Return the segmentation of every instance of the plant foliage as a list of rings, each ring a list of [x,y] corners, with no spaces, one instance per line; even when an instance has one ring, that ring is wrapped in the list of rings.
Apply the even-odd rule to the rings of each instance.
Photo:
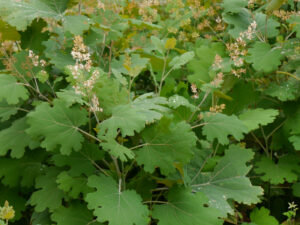
[[[246,224],[258,225],[299,224],[297,205],[300,201],[300,28],[300,1],[266,0],[122,0],[0,0],[0,220],[0,224],[65,225],[190,225]]]

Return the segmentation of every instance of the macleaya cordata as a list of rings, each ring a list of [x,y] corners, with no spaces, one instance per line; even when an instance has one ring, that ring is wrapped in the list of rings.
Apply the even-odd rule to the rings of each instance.
[[[300,157],[300,138],[299,13],[300,1],[221,0],[217,1],[183,0],[112,1],[104,0],[79,1],[63,0],[0,0],[0,225],[14,224],[101,225],[188,225],[255,224],[260,225],[295,224],[298,219],[296,203],[299,197]]]

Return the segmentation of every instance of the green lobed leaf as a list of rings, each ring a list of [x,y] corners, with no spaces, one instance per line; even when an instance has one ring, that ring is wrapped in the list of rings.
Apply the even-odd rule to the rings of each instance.
[[[30,187],[34,185],[34,181],[36,177],[40,175],[43,170],[43,166],[42,162],[45,157],[45,153],[40,151],[31,151],[24,154],[26,155],[19,159],[13,159],[1,157],[0,160],[0,177],[2,184],[6,185],[10,187],[15,187],[19,186],[24,187]]]
[[[93,216],[92,212],[88,210],[85,204],[81,203],[78,201],[74,201],[70,203],[69,202],[68,207],[61,206],[52,212],[51,219],[57,223],[57,225],[86,225],[88,224],[90,225],[97,224],[92,222],[93,220]]]
[[[86,185],[87,182],[87,178],[83,176],[78,176],[76,177],[70,176],[68,172],[64,171],[57,176],[56,184],[57,183],[58,184],[58,188],[62,190],[70,196],[70,197],[74,199],[78,199],[80,194],[82,193],[84,196],[88,193],[92,191],[93,190]]]
[[[191,131],[191,127],[184,121],[178,123],[174,123],[167,119],[162,119],[158,124],[154,124],[143,131],[141,135],[144,140],[145,146],[140,149],[136,151],[136,160],[139,165],[144,165],[144,170],[151,173],[154,172],[155,168],[160,168],[161,173],[165,175],[175,172],[175,163],[181,163],[185,164],[188,163],[193,155],[193,149],[196,145],[197,136]]]
[[[247,133],[248,129],[241,120],[240,120],[234,115],[228,116],[224,114],[217,113],[209,116],[206,116],[204,119],[205,124],[203,128],[203,134],[207,136],[207,140],[212,141],[216,138],[220,144],[228,144],[229,142],[228,135],[232,135],[236,140],[241,140],[243,137],[243,133]]]
[[[270,211],[264,207],[259,208],[261,209],[256,208],[252,211],[250,215],[251,221],[252,222],[253,222],[257,225],[267,225],[265,224],[272,225],[279,225],[279,224],[275,217],[269,215]]]
[[[290,182],[296,181],[297,179],[297,172],[300,172],[300,159],[296,156],[292,154],[288,154],[290,155],[286,155],[281,158],[279,158],[278,162],[275,164],[270,158],[264,157],[261,158],[260,161],[256,162],[256,168],[253,170],[258,174],[264,174],[259,177],[264,181],[269,182],[275,185],[284,183],[285,181]]]
[[[250,56],[246,57],[246,59],[248,63],[252,63],[253,68],[257,71],[261,71],[267,73],[276,70],[281,63],[280,58],[281,60],[281,50],[278,48],[271,48],[270,44],[261,42],[256,42],[253,47],[249,49],[249,52]]]
[[[259,128],[259,125],[265,126],[266,125],[273,122],[279,114],[278,110],[272,109],[265,109],[257,108],[255,109],[249,109],[243,113],[239,115],[239,119],[247,126],[249,131],[254,130]]]
[[[293,191],[293,195],[297,197],[300,197],[300,182],[296,182],[298,183],[294,183],[292,186]]]
[[[267,29],[266,26],[266,17],[268,16],[262,13],[256,13],[254,18],[257,23],[256,33],[257,31],[258,33],[258,35],[265,37],[266,32],[267,30],[267,36],[268,38],[272,38],[276,37],[279,33],[278,29],[276,28],[280,27],[280,23],[279,23],[271,17],[268,17],[267,24]]]
[[[103,151],[100,151],[99,146],[96,144],[85,142],[84,143],[82,149],[80,152],[73,152],[68,156],[66,155],[56,154],[52,156],[52,159],[57,167],[64,167],[68,174],[73,177],[77,177],[81,175],[89,176],[93,174],[95,170],[95,168],[92,163],[92,161],[97,161],[103,158],[104,154],[103,155]]]
[[[233,214],[234,211],[226,200],[231,199],[240,203],[243,203],[248,205],[257,203],[261,200],[257,197],[263,194],[263,189],[257,186],[253,186],[250,181],[246,176],[250,170],[252,168],[246,164],[249,161],[253,158],[254,154],[250,149],[244,149],[240,147],[235,145],[231,145],[225,152],[225,154],[220,160],[215,167],[213,172],[209,173],[203,173],[198,176],[195,180],[191,186],[195,192],[202,192],[210,199],[209,204],[213,207],[217,208],[222,212],[224,217],[228,213]]]
[[[169,103],[168,105],[172,108],[175,109],[179,108],[180,106],[184,106],[192,110],[193,111],[194,111],[198,108],[197,107],[190,103],[185,97],[177,95],[174,95],[172,96],[168,99]]]
[[[30,224],[33,225],[52,225],[52,221],[51,221],[49,212],[46,210],[42,212],[33,212],[33,213],[30,219]]]
[[[122,161],[126,161],[129,159],[133,159],[135,156],[134,152],[129,149],[126,147],[118,143],[115,139],[107,137],[103,137],[102,140],[106,141],[105,142],[101,142],[100,145],[104,150],[108,152],[115,157],[120,159]]]
[[[172,69],[177,69],[182,68],[180,67],[186,64],[193,59],[195,55],[194,52],[190,51],[190,52],[183,53],[182,55],[174,57],[170,62],[169,65]]]
[[[266,94],[272,97],[276,97],[277,98],[281,101],[285,101],[296,100],[300,95],[300,82],[293,78],[279,84],[275,83],[271,83],[267,89],[265,91]]]
[[[56,92],[56,96],[57,95],[59,99],[63,100],[66,104],[67,107],[71,107],[73,104],[78,103],[81,105],[86,104],[87,104],[87,102],[83,100],[81,95],[76,94],[74,90],[72,89],[63,89],[59,92]]]
[[[294,135],[290,137],[289,140],[293,145],[295,149],[295,150],[299,151],[300,149],[300,135]]]
[[[149,220],[148,215],[148,210],[146,206],[142,204],[142,198],[133,190],[126,190],[122,191],[119,186],[111,177],[107,177],[103,175],[98,176],[94,175],[89,177],[88,182],[88,186],[98,189],[95,192],[87,194],[87,196],[85,199],[88,204],[88,208],[94,210],[94,214],[99,222],[104,222],[108,221],[108,225],[132,225],[136,224],[143,225],[147,225]]]
[[[293,15],[287,20],[290,24],[291,26],[292,24],[293,30],[294,31],[296,32],[296,35],[299,39],[300,37],[300,16],[298,15]]]
[[[204,205],[208,203],[207,199],[203,193],[191,193],[191,190],[187,188],[172,188],[168,194],[167,199],[169,200],[164,204],[154,206],[152,216],[154,218],[159,220],[158,225],[207,225],[220,225],[224,222],[218,218],[222,216],[222,215],[218,210],[212,207],[205,207]]]
[[[83,15],[69,15],[64,17],[63,24],[64,29],[75,35],[82,35],[85,30],[88,30],[91,22],[89,18]]]
[[[21,84],[17,82],[17,80],[14,76],[0,73],[0,87],[1,85],[0,94],[0,100],[1,102],[4,98],[8,104],[14,104],[19,103],[20,99],[27,100],[29,96],[28,95],[27,89]]]
[[[0,122],[3,122],[7,120],[13,115],[15,115],[18,111],[18,105],[10,105],[6,103],[8,102],[4,101],[0,101],[0,118],[1,118]]]
[[[26,117],[24,117],[15,121],[14,121],[10,127],[1,131],[0,132],[0,156],[3,156],[7,154],[8,150],[11,150],[10,154],[12,158],[20,158],[24,155],[25,149],[28,146],[32,149],[39,146],[38,142],[31,139],[31,138],[25,131],[28,127],[27,123],[26,122]]]
[[[248,5],[248,4],[247,0],[224,0],[221,4],[221,5],[224,9],[224,13],[230,12],[234,13],[238,13],[244,8]]]
[[[70,0],[32,0],[28,2],[22,1],[14,1],[0,0],[0,13],[3,20],[7,22],[12,26],[14,26],[19,30],[25,30],[28,25],[36,18],[51,18],[57,20],[61,19],[69,1]]]
[[[40,190],[33,192],[28,202],[28,204],[29,204],[35,207],[35,211],[38,212],[42,212],[47,209],[50,211],[57,209],[61,206],[62,202],[62,201],[65,196],[64,192],[62,190],[58,189],[56,182],[56,178],[60,171],[56,168],[52,167],[53,168],[47,168],[46,173],[36,178],[36,183],[35,187]]]
[[[26,132],[31,136],[36,137],[41,139],[44,138],[40,146],[45,148],[49,151],[53,151],[58,146],[60,146],[60,152],[63,154],[68,155],[73,151],[71,150],[77,151],[81,149],[82,143],[84,139],[82,135],[78,130],[78,127],[84,125],[88,122],[87,115],[88,114],[85,110],[78,107],[68,108],[64,102],[60,100],[54,100],[54,105],[52,108],[48,103],[44,102],[37,106],[36,109],[28,114],[28,122],[30,127]]]
[[[162,117],[162,113],[168,110],[163,104],[167,105],[167,100],[162,97],[152,97],[151,99],[151,94],[145,94],[140,96],[130,103],[126,105],[119,105],[115,106],[112,110],[112,116],[108,119],[103,121],[99,126],[99,132],[98,136],[101,140],[101,136],[105,135],[114,138],[117,134],[119,128],[123,137],[128,136],[133,136],[135,132],[139,132],[144,129],[145,125],[154,122]]]

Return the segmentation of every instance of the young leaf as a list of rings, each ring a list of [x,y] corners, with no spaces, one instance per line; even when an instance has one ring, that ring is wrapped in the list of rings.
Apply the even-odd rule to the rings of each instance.
[[[145,94],[135,99],[133,102],[126,105],[118,105],[112,109],[112,116],[108,119],[103,121],[99,126],[99,134],[98,136],[101,140],[101,136],[105,135],[114,138],[117,134],[119,128],[123,137],[128,136],[134,135],[134,131],[139,132],[146,126],[144,125],[154,122],[162,117],[162,112],[166,112],[168,109],[162,105],[168,103],[166,99],[162,97],[155,97],[149,98],[152,94]]]
[[[185,164],[189,162],[193,154],[193,149],[196,145],[196,141],[197,139],[195,135],[191,130],[190,126],[184,121],[177,123],[173,123],[166,119],[162,119],[159,124],[155,124],[145,130],[142,134],[142,136],[145,142],[145,146],[136,152],[137,156],[136,160],[139,165],[144,165],[144,170],[148,172],[152,173],[157,167],[160,168],[162,174],[167,175],[175,171],[174,163],[176,162]]]
[[[25,149],[28,145],[31,148],[37,147],[39,144],[38,142],[31,139],[31,138],[25,131],[28,127],[27,123],[26,122],[26,117],[24,117],[13,122],[13,124],[8,128],[1,131],[0,132],[0,156],[6,155],[7,151],[11,149],[10,156],[14,158],[20,158],[24,155]]]
[[[100,145],[104,150],[108,152],[112,155],[118,158],[122,161],[127,161],[127,159],[132,159],[136,156],[135,155],[131,150],[124,146],[118,143],[115,139],[107,137],[104,137],[101,139],[107,142],[101,142]]]
[[[73,177],[68,174],[68,172],[64,171],[57,176],[57,180],[56,181],[58,185],[58,188],[62,190],[66,193],[72,198],[74,199],[78,199],[81,192],[84,196],[88,193],[92,191],[93,190],[86,185],[87,182],[87,178],[83,176],[81,176]]]
[[[207,140],[212,141],[216,138],[220,144],[229,144],[228,135],[232,135],[236,140],[239,140],[243,138],[243,133],[247,133],[248,132],[248,128],[234,115],[228,116],[224,114],[223,114],[218,113],[213,115],[207,116],[204,119],[205,124],[206,124],[203,128],[203,134],[207,136]]]
[[[88,178],[88,186],[98,189],[95,192],[87,194],[87,196],[85,199],[88,203],[88,208],[94,210],[94,214],[99,222],[104,222],[108,221],[108,225],[133,225],[137,224],[142,225],[148,225],[148,210],[146,206],[142,204],[142,199],[134,190],[130,190],[120,191],[120,184],[118,185],[111,177],[107,177],[103,175],[98,176],[94,175]]]
[[[253,170],[258,174],[265,174],[260,176],[260,179],[275,185],[284,183],[285,181],[290,182],[296,181],[297,179],[297,171],[299,174],[300,170],[300,158],[295,155],[289,154],[279,159],[277,164],[274,163],[271,159],[266,157],[262,157],[256,164],[256,168]]]
[[[44,139],[40,145],[50,151],[55,150],[56,146],[61,146],[60,150],[62,154],[69,155],[73,150],[77,151],[80,150],[82,143],[84,139],[82,135],[78,130],[78,127],[84,125],[88,122],[87,116],[87,112],[79,107],[67,108],[64,102],[60,100],[54,100],[54,106],[52,107],[47,103],[44,102],[37,106],[36,109],[28,114],[28,123],[30,124],[30,128],[26,130],[28,134],[34,137],[44,137]]]
[[[276,70],[281,63],[280,58],[281,60],[281,50],[277,48],[275,48],[271,49],[271,47],[268,43],[260,42],[255,42],[254,47],[249,49],[249,54],[251,55],[246,58],[247,62],[252,63],[253,66],[256,71],[269,72]]]
[[[15,104],[19,102],[21,100],[19,99],[27,100],[29,96],[28,95],[27,89],[19,83],[17,81],[15,77],[11,75],[5,74],[1,74],[0,72],[0,88],[1,86],[0,93],[0,100],[1,102],[4,98],[8,104]]]
[[[254,154],[250,149],[244,149],[238,146],[232,145],[225,152],[225,156],[223,156],[215,167],[213,172],[209,173],[204,173],[195,178],[194,184],[191,185],[194,191],[198,192],[199,191],[204,193],[210,200],[211,206],[217,208],[222,212],[224,217],[228,213],[233,214],[233,210],[229,204],[228,205],[227,199],[232,199],[238,202],[246,204],[254,204],[259,202],[261,200],[257,197],[263,194],[263,189],[257,186],[252,186],[251,182],[246,176],[249,171],[250,171],[251,167],[246,165],[247,162],[253,158]]]
[[[166,204],[156,205],[153,208],[153,212],[152,217],[159,220],[158,225],[201,225],[220,225],[224,222],[218,218],[222,216],[218,210],[212,207],[205,207],[204,205],[208,203],[207,199],[203,193],[191,193],[191,190],[183,188],[174,188],[170,190],[168,195]]]
[[[273,122],[279,114],[278,110],[270,109],[264,109],[258,108],[256,109],[249,109],[243,113],[239,115],[239,119],[247,126],[249,131],[254,130],[259,128],[259,124],[263,126]]]

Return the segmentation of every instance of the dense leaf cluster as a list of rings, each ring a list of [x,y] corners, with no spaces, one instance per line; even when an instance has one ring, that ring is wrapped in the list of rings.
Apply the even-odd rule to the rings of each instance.
[[[105,225],[202,225],[235,224],[269,225],[298,223],[294,205],[300,202],[300,189],[300,2],[275,0],[120,0],[116,1],[96,0],[0,0],[0,206],[7,200],[14,207],[15,215],[10,224],[53,225]]]

